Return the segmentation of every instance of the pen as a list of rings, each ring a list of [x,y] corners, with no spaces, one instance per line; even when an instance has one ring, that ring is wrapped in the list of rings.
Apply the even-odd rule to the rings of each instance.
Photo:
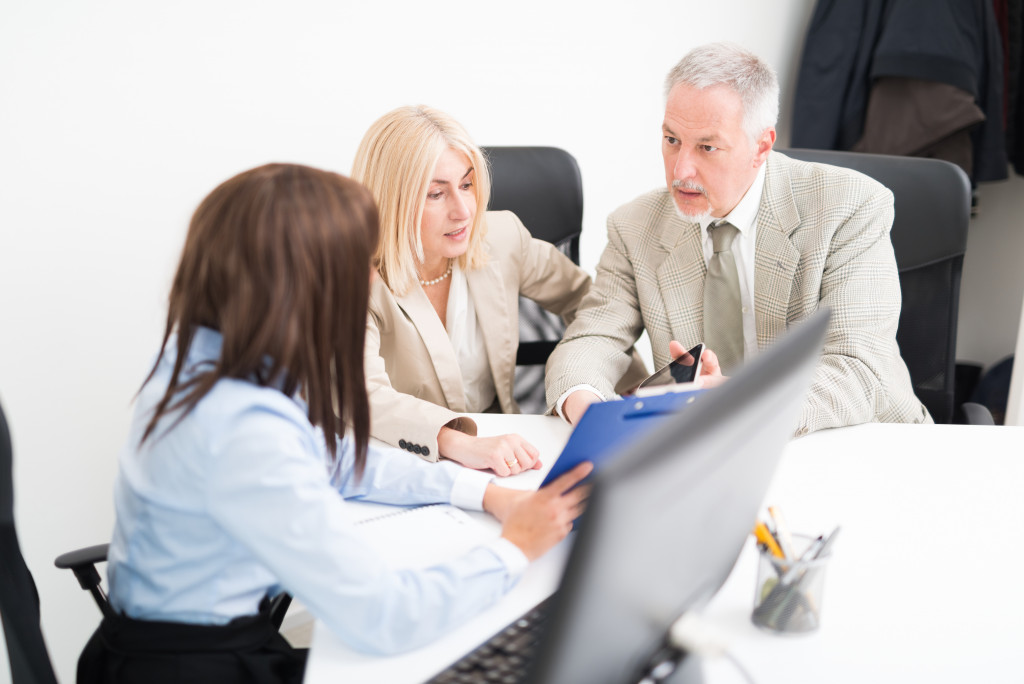
[[[780,579],[781,584],[786,585],[790,584],[794,579],[798,573],[806,569],[806,563],[816,559],[825,541],[824,537],[820,535],[814,539],[797,561],[793,563]]]
[[[775,557],[782,559],[786,558],[775,538],[770,532],[766,524],[762,521],[758,521],[755,526],[754,530],[754,534],[759,543],[764,544]]]
[[[830,554],[830,549],[841,527],[837,526],[822,543],[814,558],[821,558],[826,557]]]

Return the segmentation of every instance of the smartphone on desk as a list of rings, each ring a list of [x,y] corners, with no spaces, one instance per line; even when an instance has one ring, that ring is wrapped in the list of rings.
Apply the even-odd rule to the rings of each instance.
[[[694,384],[699,376],[701,368],[701,359],[705,346],[702,342],[695,346],[674,359],[668,364],[655,372],[638,385],[632,394],[639,397],[656,395],[668,392],[678,392],[696,388]]]

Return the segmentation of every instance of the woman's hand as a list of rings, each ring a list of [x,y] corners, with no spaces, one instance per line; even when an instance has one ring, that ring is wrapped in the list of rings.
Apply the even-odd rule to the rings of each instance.
[[[509,506],[502,530],[502,536],[520,548],[530,561],[537,559],[565,537],[571,531],[573,522],[582,512],[590,490],[588,486],[575,486],[593,471],[593,464],[584,461],[536,492],[522,492],[525,496],[515,496],[508,499]]]
[[[516,506],[532,496],[534,492],[530,490],[521,490],[505,487],[491,482],[486,487],[483,499],[483,510],[491,514],[500,522],[504,523]]]
[[[492,469],[499,477],[514,475],[527,470],[540,468],[539,451],[531,444],[517,434],[509,434],[492,437],[475,437],[447,427],[442,427],[437,439],[440,455],[474,469]]]

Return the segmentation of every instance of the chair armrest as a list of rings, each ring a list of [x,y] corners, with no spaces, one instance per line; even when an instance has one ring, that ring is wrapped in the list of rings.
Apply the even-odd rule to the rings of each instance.
[[[61,555],[55,561],[56,567],[63,569],[70,569],[74,574],[82,589],[90,592],[104,616],[112,616],[112,611],[106,595],[101,586],[101,578],[96,568],[96,564],[107,560],[109,544],[102,544],[72,551]]]
[[[535,341],[521,341],[518,346],[517,353],[516,365],[544,365],[558,343],[557,340],[539,340]]]
[[[288,611],[292,598],[290,594],[283,592],[270,599],[270,615],[272,624],[279,630]]]
[[[995,425],[994,419],[989,409],[982,404],[973,402],[966,402],[962,404],[962,408],[967,424],[972,425]]]
[[[106,561],[109,547],[109,544],[101,544],[75,550],[58,556],[55,562],[55,566],[61,569],[69,569],[73,570],[84,565],[93,565],[97,563]]]

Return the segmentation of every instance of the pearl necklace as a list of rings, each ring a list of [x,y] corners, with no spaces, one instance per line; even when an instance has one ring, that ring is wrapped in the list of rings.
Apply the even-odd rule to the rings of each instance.
[[[449,260],[448,266],[446,271],[440,276],[434,279],[430,280],[419,280],[420,286],[431,286],[436,284],[442,281],[452,274],[452,262],[453,261]]]

